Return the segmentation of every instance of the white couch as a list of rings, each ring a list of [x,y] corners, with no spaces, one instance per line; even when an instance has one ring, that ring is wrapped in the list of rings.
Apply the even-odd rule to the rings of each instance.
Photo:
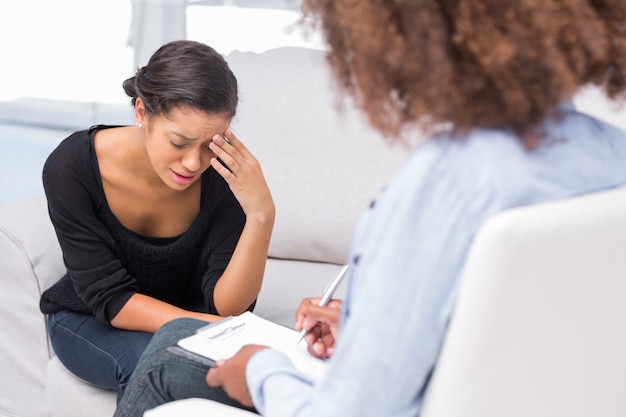
[[[264,317],[288,325],[293,325],[293,314],[302,297],[318,294],[346,258],[352,231],[360,214],[408,155],[405,148],[387,146],[382,139],[349,104],[340,113],[335,107],[335,94],[321,51],[299,48],[281,48],[260,54],[233,52],[227,58],[240,84],[240,106],[232,128],[260,160],[277,206],[277,216],[264,283],[255,312]],[[41,167],[49,151],[71,132],[98,123],[133,123],[131,105],[85,104],[26,99],[0,105],[0,157],[10,184],[0,183],[0,278],[2,290],[0,294],[0,368],[4,372],[0,384],[0,415],[7,417],[101,417],[113,415],[116,394],[89,385],[79,380],[62,367],[48,343],[45,320],[38,308],[40,294],[64,274],[64,268],[61,253],[49,219],[40,183]]]

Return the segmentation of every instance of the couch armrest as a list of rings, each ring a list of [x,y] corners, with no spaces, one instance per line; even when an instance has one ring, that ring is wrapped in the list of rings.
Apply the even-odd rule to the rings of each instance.
[[[44,383],[46,365],[52,353],[49,346],[44,315],[39,312],[39,299],[42,291],[56,281],[65,271],[59,245],[48,215],[45,197],[36,198],[0,206],[0,277],[2,290],[0,294],[0,326],[3,336],[0,340],[0,370],[11,377],[0,380],[0,415],[43,416],[48,414],[46,404]]]

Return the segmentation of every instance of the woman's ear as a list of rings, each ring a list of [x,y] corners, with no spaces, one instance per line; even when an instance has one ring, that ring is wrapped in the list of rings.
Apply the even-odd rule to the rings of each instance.
[[[136,124],[137,126],[141,125],[142,127],[145,123],[146,113],[145,105],[140,97],[137,97],[135,101],[135,111],[134,109],[135,114],[135,118]]]

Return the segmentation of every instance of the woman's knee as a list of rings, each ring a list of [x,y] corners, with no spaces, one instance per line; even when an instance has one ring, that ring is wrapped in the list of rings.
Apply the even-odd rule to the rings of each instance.
[[[208,324],[208,323],[200,320],[189,318],[178,318],[168,322],[159,328],[155,334],[153,339],[170,341],[175,343],[181,338],[186,337],[194,333],[199,328]]]
[[[176,332],[191,333],[195,332],[198,328],[210,324],[204,321],[191,318],[179,318],[170,321],[164,324],[157,332]]]
[[[175,346],[179,340],[192,334],[199,328],[207,324],[208,323],[202,321],[188,318],[180,318],[168,322],[159,328],[152,338],[143,355],[142,361],[144,362],[148,361],[153,362],[159,357],[171,346]]]
[[[152,334],[141,332],[132,332],[116,329],[98,321],[95,317],[91,315],[67,311],[61,311],[50,316],[49,321],[50,338],[54,351],[65,367],[77,376],[95,385],[109,389],[117,390],[120,385],[124,385],[134,370],[143,352],[150,342]]]

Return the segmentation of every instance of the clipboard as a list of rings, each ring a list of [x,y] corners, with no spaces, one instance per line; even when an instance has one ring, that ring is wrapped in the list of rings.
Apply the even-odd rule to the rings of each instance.
[[[170,347],[169,351],[194,359],[190,354],[206,359],[203,363],[209,366],[215,366],[216,361],[231,358],[244,346],[250,344],[264,345],[282,352],[289,358],[297,369],[313,378],[319,378],[325,370],[327,362],[311,355],[307,350],[305,344],[298,344],[299,333],[292,329],[262,318],[251,312],[246,312],[236,316],[230,316],[198,329],[194,335],[179,340],[176,347]],[[179,352],[180,348],[186,352]]]

